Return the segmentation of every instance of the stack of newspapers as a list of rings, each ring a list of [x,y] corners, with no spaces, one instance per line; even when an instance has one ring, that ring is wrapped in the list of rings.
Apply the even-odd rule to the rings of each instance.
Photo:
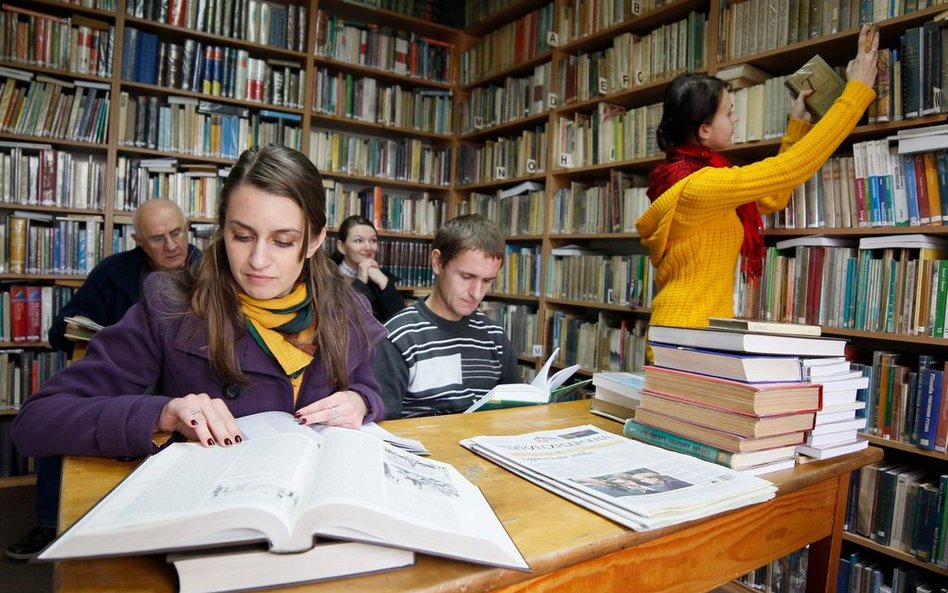
[[[590,424],[511,436],[480,436],[462,440],[461,445],[536,484],[631,529],[647,531],[765,501],[774,497],[777,488],[768,481],[715,464],[609,433]]]

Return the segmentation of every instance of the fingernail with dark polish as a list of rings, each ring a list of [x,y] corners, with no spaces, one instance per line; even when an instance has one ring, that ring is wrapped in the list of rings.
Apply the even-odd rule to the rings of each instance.
[[[192,419],[190,422],[191,425],[193,426],[197,426],[197,421]]]
[[[207,442],[208,446],[213,446],[215,443],[214,439],[212,438],[208,438]]]
[[[243,439],[242,438],[240,435],[236,435],[234,438],[235,443],[241,443]]]
[[[306,418],[302,417],[301,416],[298,420],[299,424],[303,425],[306,424]]]
[[[298,411],[294,413],[294,415],[296,418],[300,418],[302,415],[302,413]]]
[[[225,438],[224,443],[225,446],[231,446],[232,444],[232,442],[230,438]]]

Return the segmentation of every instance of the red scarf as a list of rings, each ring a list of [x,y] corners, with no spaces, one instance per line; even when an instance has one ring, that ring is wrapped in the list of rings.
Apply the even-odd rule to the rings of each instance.
[[[649,175],[648,198],[653,202],[677,182],[691,174],[705,167],[727,167],[731,166],[728,160],[717,152],[695,145],[685,144],[666,152],[666,160],[654,168]],[[743,227],[743,239],[740,252],[742,257],[742,272],[755,286],[762,274],[765,249],[761,233],[762,224],[761,215],[756,202],[750,202],[735,208]]]

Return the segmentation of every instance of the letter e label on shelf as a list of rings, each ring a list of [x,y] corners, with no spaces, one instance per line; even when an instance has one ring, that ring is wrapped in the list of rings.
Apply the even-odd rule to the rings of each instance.
[[[598,86],[599,94],[603,95],[607,94],[608,90],[608,85],[607,81],[605,77],[599,77]]]

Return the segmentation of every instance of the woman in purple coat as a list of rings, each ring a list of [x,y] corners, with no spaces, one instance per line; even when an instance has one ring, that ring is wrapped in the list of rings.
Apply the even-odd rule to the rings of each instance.
[[[86,357],[50,378],[23,406],[13,424],[13,440],[21,453],[30,456],[71,455],[119,457],[153,454],[167,441],[167,433],[211,446],[234,446],[242,440],[234,417],[278,409],[295,414],[301,424],[318,423],[356,428],[385,415],[371,367],[371,350],[385,332],[321,248],[326,234],[325,198],[320,173],[302,153],[278,145],[244,151],[222,186],[217,219],[219,230],[194,279],[154,272],[145,282],[142,302],[132,307],[118,324],[105,328],[91,341]]]

